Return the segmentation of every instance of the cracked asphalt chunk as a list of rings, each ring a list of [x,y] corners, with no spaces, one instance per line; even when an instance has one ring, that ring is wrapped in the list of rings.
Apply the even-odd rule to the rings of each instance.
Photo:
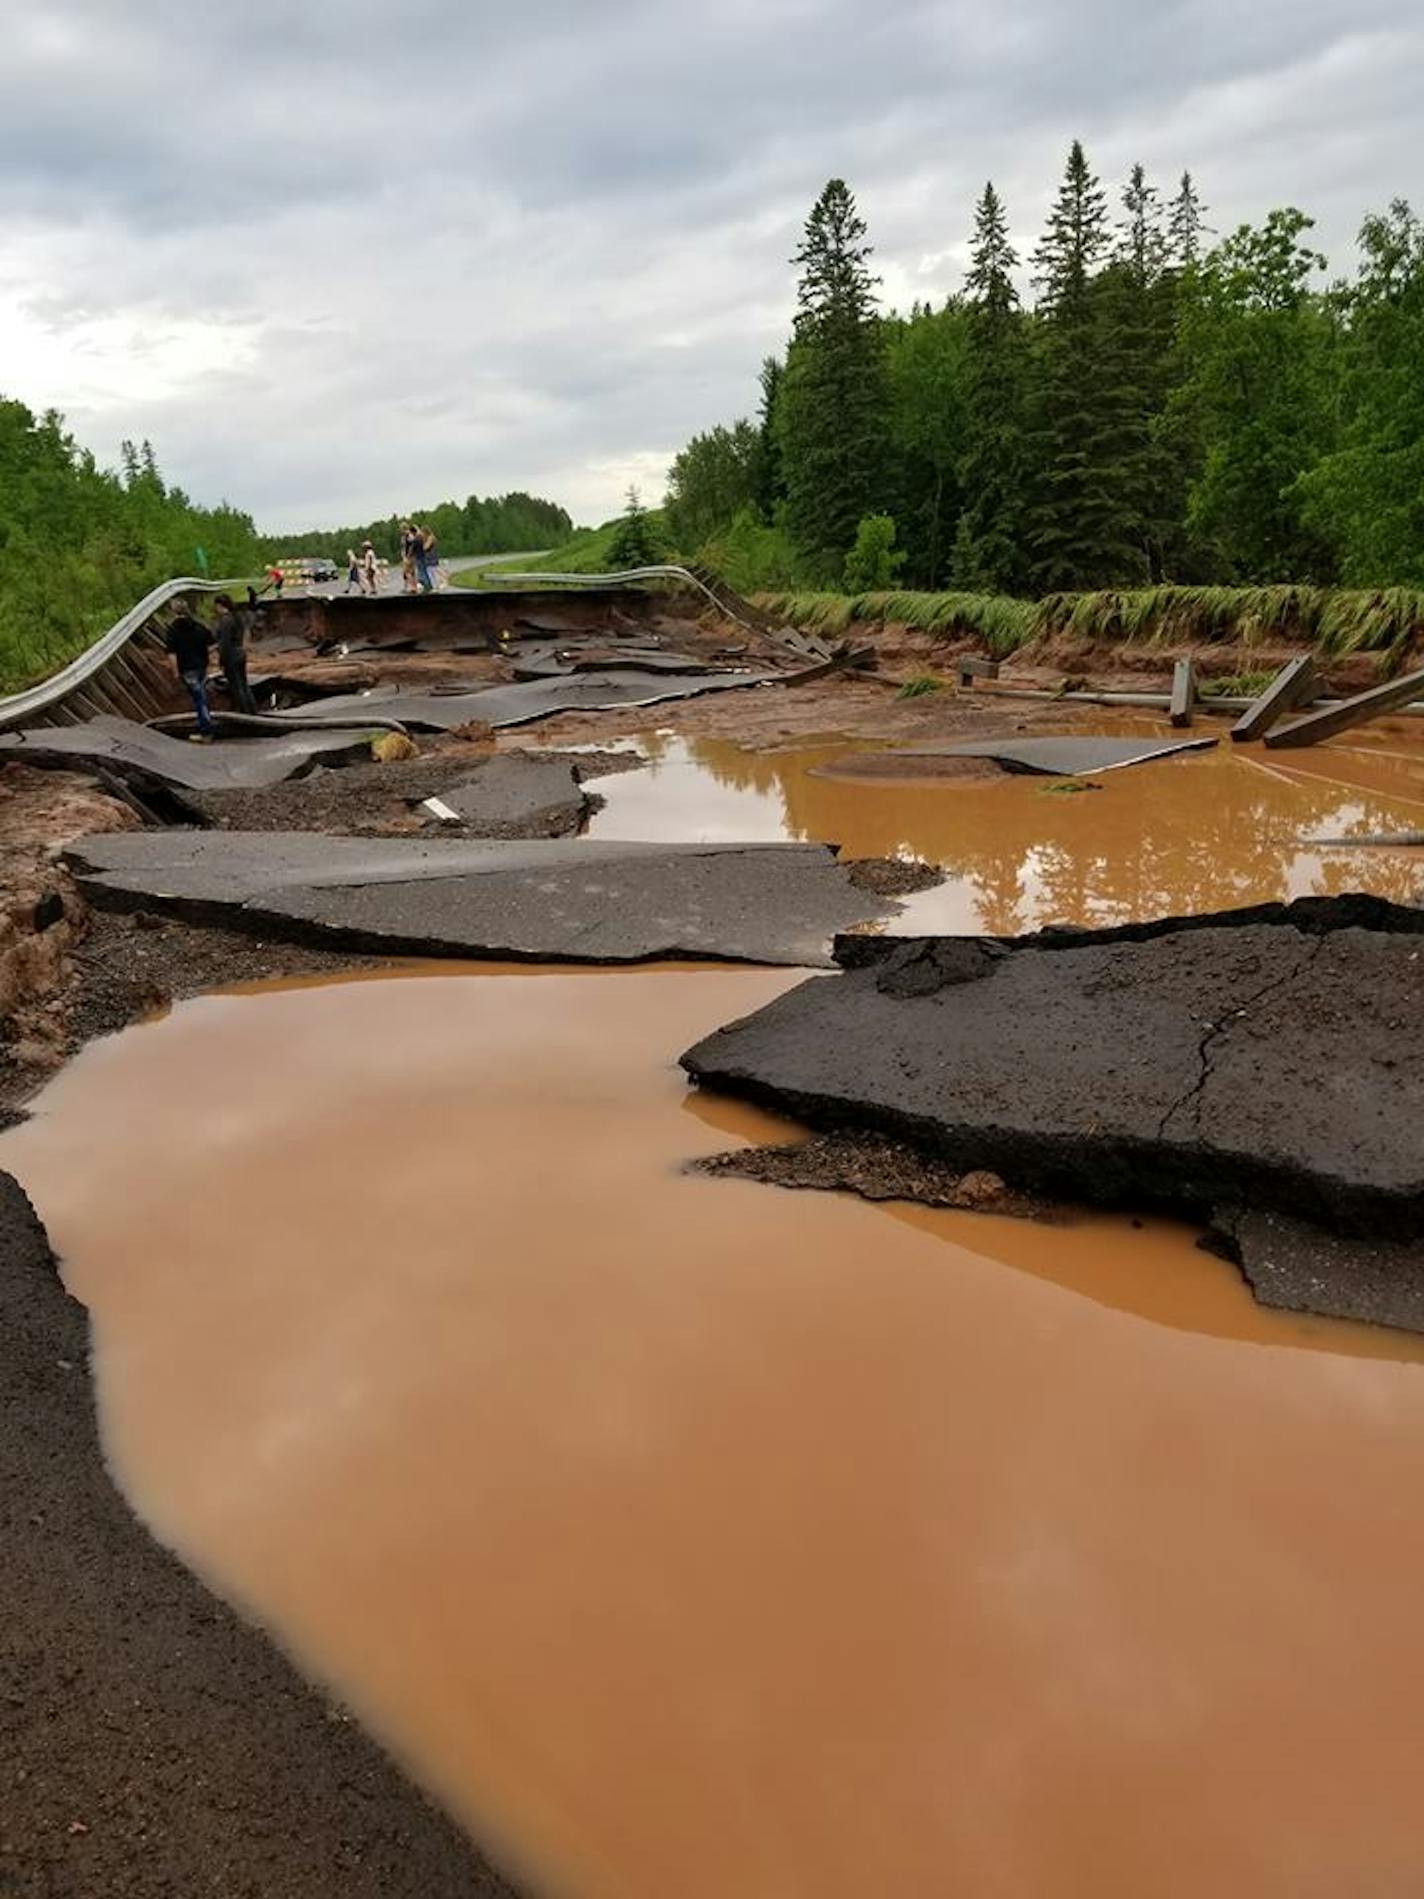
[[[1347,1235],[1411,1239],[1424,1216],[1424,1013],[1419,1010],[1424,951],[1409,930],[1328,929],[1329,913],[1311,912],[1318,935],[1278,923],[1162,928],[1145,941],[1095,941],[1090,933],[1059,947],[907,942],[829,982],[806,983],[752,1017],[712,1035],[682,1058],[701,1084],[769,1104],[817,1127],[880,1132],[910,1141],[959,1170],[990,1169],[1018,1189],[1088,1203],[1169,1207],[1202,1215],[1228,1203],[1277,1210]]]
[[[266,935],[387,955],[621,962],[687,957],[825,967],[834,933],[899,911],[898,901],[859,889],[829,848],[817,845],[670,845],[573,839],[508,842],[342,838],[301,833],[171,832],[126,834],[131,849],[116,849],[112,838],[87,839],[68,855],[82,888],[97,906],[146,910],[263,931]]]

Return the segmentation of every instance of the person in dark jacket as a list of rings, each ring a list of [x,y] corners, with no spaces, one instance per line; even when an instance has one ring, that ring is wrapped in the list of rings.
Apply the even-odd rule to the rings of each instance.
[[[246,626],[231,597],[224,592],[215,597],[216,614],[212,630],[219,659],[234,709],[242,714],[255,715],[258,709],[248,681],[245,645]]]
[[[211,742],[215,734],[207,700],[206,683],[211,636],[207,628],[190,613],[180,611],[168,625],[165,638],[176,669],[192,700],[199,730],[194,736],[198,742]]]

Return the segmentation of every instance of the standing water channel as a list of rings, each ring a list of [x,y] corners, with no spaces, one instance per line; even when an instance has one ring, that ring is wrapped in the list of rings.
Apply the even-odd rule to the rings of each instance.
[[[802,980],[796,973],[696,968],[569,972],[487,966],[212,996],[85,1051],[0,1147],[45,1216],[71,1288],[92,1310],[104,1442],[120,1481],[153,1530],[339,1693],[426,1785],[551,1892],[573,1899],[828,1899],[870,1893],[1326,1897],[1424,1886],[1414,1738],[1424,1687],[1417,1606],[1424,1579],[1424,1341],[1262,1311],[1185,1226],[1088,1215],[1057,1225],[894,1207],[686,1174],[689,1158],[793,1132],[751,1110],[688,1094],[675,1059],[688,1045]],[[1021,841],[958,842],[951,891],[980,928],[1106,918],[1139,901],[1124,877],[1175,877],[1173,864],[1079,865],[1076,901],[1050,875],[1065,824],[1151,827],[1135,773],[1094,795],[1052,798],[1030,783],[942,790],[910,820],[863,787],[674,750],[664,769],[704,771],[733,796],[781,800],[780,834],[839,835],[851,851],[933,856],[944,803],[1002,790],[1042,823],[1035,866]],[[1338,782],[1291,795],[1291,836],[1351,815],[1396,825],[1409,798],[1332,756]],[[1190,874],[1248,901],[1268,895],[1235,816],[1215,817]],[[1398,853],[1358,853],[1384,895],[1414,873]],[[641,774],[604,783],[603,835],[617,831]],[[1249,772],[1266,823],[1286,824],[1273,782]]]

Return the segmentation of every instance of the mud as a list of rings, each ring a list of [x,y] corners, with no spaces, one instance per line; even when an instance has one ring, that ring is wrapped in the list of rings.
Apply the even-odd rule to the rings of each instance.
[[[76,952],[86,929],[86,908],[54,854],[57,848],[81,835],[135,828],[138,820],[127,807],[78,776],[14,765],[0,766],[0,1113],[15,1106],[39,1078],[59,1067],[69,1042],[64,999],[74,977]]]
[[[0,1519],[5,1549],[5,1613],[0,1624],[0,1890],[19,1899],[125,1894],[137,1899],[204,1892],[263,1894],[263,1899],[315,1899],[315,1895],[447,1896],[509,1894],[464,1836],[403,1779],[339,1704],[306,1685],[263,1635],[240,1620],[154,1542],[120,1499],[102,1463],[86,1369],[89,1348],[85,1312],[62,1288],[42,1229],[10,1175],[0,1173]]]
[[[484,1838],[492,1816],[553,1888],[589,1899],[966,1892],[1301,1896],[1413,1888],[1424,1874],[1409,1731],[1424,1679],[1414,1634],[1424,1541],[1400,1502],[1424,1477],[1424,1393],[1414,1341],[1265,1312],[1180,1229],[1094,1219],[1064,1229],[686,1177],[688,1158],[785,1132],[744,1110],[682,1113],[672,1054],[707,1029],[769,1001],[786,977],[685,972],[418,979],[202,1002],[85,1054],[0,1151],[31,1185],[95,1319],[106,1444],[143,1514],[228,1594],[262,1619]]]
[[[998,1176],[986,1171],[959,1173],[919,1149],[875,1135],[822,1135],[785,1145],[748,1147],[694,1161],[695,1170],[713,1177],[733,1176],[788,1188],[850,1192],[873,1202],[908,1201],[929,1207],[993,1213],[1016,1217],[1045,1217],[1049,1211],[1046,1203],[1012,1193]]]
[[[1272,1209],[1358,1237],[1414,1238],[1424,1217],[1424,1167],[1416,1131],[1424,1111],[1424,1037],[1417,1006],[1424,963],[1424,912],[1405,913],[1402,933],[1353,927],[1354,908],[1320,906],[1315,933],[1281,924],[1160,926],[1137,941],[1070,935],[1009,951],[976,939],[846,949],[863,966],[832,982],[809,982],[755,1017],[718,1032],[682,1058],[700,1083],[779,1108],[822,1128],[883,1131],[919,1145],[952,1170],[988,1169],[1024,1191],[1107,1204],[1180,1207],[1195,1213],[1234,1205]],[[1329,1309],[1360,1315],[1348,1283],[1333,1284]]]

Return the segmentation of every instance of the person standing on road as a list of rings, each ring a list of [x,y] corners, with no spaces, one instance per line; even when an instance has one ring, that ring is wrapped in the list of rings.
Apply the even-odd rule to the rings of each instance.
[[[248,680],[245,645],[246,627],[231,597],[221,592],[215,599],[216,613],[213,630],[219,660],[235,711],[250,716],[256,715],[258,708]]]
[[[400,529],[400,548],[402,567],[402,585],[404,593],[415,593],[417,589],[416,556],[418,544],[417,530],[409,521],[402,523]]]
[[[411,550],[414,572],[419,592],[430,592],[431,583],[426,554],[426,530],[416,522],[412,527],[412,537]]]
[[[206,693],[206,681],[211,637],[206,627],[190,613],[181,612],[169,623],[165,636],[165,642],[181,681],[188,691],[193,704],[198,730],[190,736],[194,742],[211,743],[215,735]]]
[[[353,591],[361,591],[361,582],[360,561],[354,548],[348,548],[346,557],[347,563],[347,578],[345,593],[349,595]]]
[[[373,598],[379,593],[379,562],[372,542],[369,539],[363,542],[361,557],[361,571],[362,581],[366,591]]]
[[[438,542],[433,530],[427,528],[420,530],[422,584],[426,592],[433,591],[438,581],[439,558]]]

